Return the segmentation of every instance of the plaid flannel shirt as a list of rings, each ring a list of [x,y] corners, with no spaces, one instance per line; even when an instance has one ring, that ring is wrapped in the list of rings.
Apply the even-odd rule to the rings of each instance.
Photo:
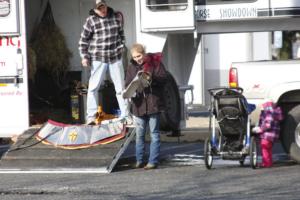
[[[108,7],[108,16],[103,18],[99,16],[92,10],[90,11],[90,15],[83,26],[83,30],[79,42],[79,51],[81,58],[87,58],[87,59],[99,61],[107,63],[113,63],[118,60],[121,59],[123,50],[124,42],[124,32],[121,20],[117,17],[112,8]]]
[[[260,133],[260,137],[261,139],[265,139],[273,142],[279,138],[280,128],[280,122],[283,118],[282,113],[282,111],[280,107],[274,107],[276,108],[270,107],[267,108],[269,109],[265,109],[261,111],[259,122],[259,126],[261,131]]]

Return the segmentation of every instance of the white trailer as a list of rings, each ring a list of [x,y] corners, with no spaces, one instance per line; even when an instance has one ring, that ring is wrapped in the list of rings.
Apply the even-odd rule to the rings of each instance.
[[[136,33],[138,41],[146,45],[152,51],[163,51],[166,56],[166,64],[176,77],[180,85],[186,83],[186,75],[193,67],[195,56],[198,50],[205,54],[205,49],[202,48],[202,40],[201,35],[215,33],[261,32],[272,31],[295,30],[299,29],[300,18],[300,1],[296,0],[234,0],[230,1],[216,0],[142,0],[136,2],[136,6],[137,20],[137,26]],[[299,134],[299,130],[298,125],[294,125],[292,130],[281,133],[281,139],[288,142],[293,148],[286,148],[287,153],[293,154],[294,159],[300,162],[300,157],[295,155],[300,153],[300,147],[298,142]],[[286,114],[294,111],[300,103],[300,99],[295,97],[299,96],[299,88],[291,90],[283,94],[280,98],[285,99],[293,99],[294,109],[284,106]],[[203,74],[198,74],[199,80],[201,86],[202,96],[204,98],[204,73],[202,65],[201,72]],[[284,127],[290,127],[291,120],[284,120]],[[285,69],[281,69],[283,74]],[[211,79],[211,76],[207,78]]]
[[[29,128],[28,90],[27,73],[26,33],[25,20],[25,2],[21,0],[1,0],[0,3],[0,74],[0,129],[0,137],[9,137],[15,134],[19,134]]]

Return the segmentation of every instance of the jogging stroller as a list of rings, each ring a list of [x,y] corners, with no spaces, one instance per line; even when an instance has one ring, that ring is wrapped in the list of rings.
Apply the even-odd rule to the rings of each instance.
[[[233,89],[225,87],[220,87],[218,88],[214,88],[207,90],[210,94],[211,103],[210,106],[210,116],[209,131],[211,132],[211,136],[205,140],[204,149],[205,164],[207,169],[211,169],[213,162],[213,157],[217,156],[224,160],[235,160],[239,161],[240,165],[244,165],[245,158],[250,155],[250,164],[253,169],[255,169],[257,165],[257,156],[256,137],[250,135],[250,120],[248,116],[256,107],[252,104],[248,104],[246,99],[243,95],[243,88],[235,88]]]

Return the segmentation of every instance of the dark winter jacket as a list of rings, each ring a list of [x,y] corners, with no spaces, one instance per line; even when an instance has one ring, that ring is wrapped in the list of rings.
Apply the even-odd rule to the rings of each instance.
[[[142,70],[146,71],[151,74],[151,82],[150,87],[146,87],[142,92],[138,92],[135,97],[132,98],[132,107],[131,107],[133,115],[140,117],[146,115],[158,113],[163,111],[165,107],[163,99],[163,87],[167,79],[167,73],[164,66],[161,62],[161,53],[157,53],[153,54],[149,52],[145,57],[143,65],[139,65],[133,60],[131,60],[131,64],[128,66],[127,70],[125,84],[126,88],[134,78],[138,72]]]
[[[102,17],[95,13],[94,9],[90,10],[90,15],[83,26],[83,30],[79,42],[79,51],[81,58],[84,58],[103,62],[108,63],[113,63],[118,60],[121,59],[124,45],[124,32],[122,22],[112,8],[108,7],[108,12],[106,17]]]

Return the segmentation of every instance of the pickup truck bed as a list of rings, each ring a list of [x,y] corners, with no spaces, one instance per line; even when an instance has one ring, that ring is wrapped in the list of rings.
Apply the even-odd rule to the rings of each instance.
[[[260,104],[268,99],[271,99],[279,105],[283,109],[284,115],[284,120],[281,125],[281,141],[286,152],[289,153],[294,160],[300,162],[300,75],[300,60],[290,60],[286,61],[267,61],[245,62],[240,62],[232,63],[229,74],[229,81],[231,86],[238,86],[244,89],[244,95],[250,103],[256,104],[257,109],[252,114],[251,116],[252,126],[258,122],[258,118],[260,111]]]

